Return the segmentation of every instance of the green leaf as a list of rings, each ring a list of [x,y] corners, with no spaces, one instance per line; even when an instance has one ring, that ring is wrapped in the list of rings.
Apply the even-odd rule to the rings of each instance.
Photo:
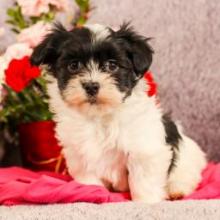
[[[11,24],[12,26],[13,24],[13,28],[17,29],[15,30],[20,30],[25,28],[28,27],[28,23],[23,16],[21,11],[21,7],[17,5],[13,8],[9,8],[7,11],[7,13],[10,18],[6,22]]]
[[[75,0],[78,5],[80,8],[81,12],[88,12],[89,8],[89,0]]]
[[[14,17],[15,13],[16,13],[14,9],[13,8],[9,8],[7,11],[7,15],[11,17]]]
[[[12,20],[6,20],[6,23],[13,24],[11,25],[16,25],[18,23],[16,21]]]
[[[80,14],[76,22],[75,21],[76,25],[77,26],[81,26],[85,24],[87,19],[87,14],[89,10],[89,0],[75,0],[78,5],[80,9]]]
[[[19,34],[20,32],[18,29],[14,28],[11,29],[14,33]]]

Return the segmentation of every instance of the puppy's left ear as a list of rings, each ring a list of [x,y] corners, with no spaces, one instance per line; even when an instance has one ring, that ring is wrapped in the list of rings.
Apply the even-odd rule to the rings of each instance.
[[[42,64],[46,64],[50,67],[55,64],[57,59],[59,56],[61,52],[60,50],[61,46],[65,41],[68,37],[69,35],[68,31],[61,25],[62,24],[56,23],[53,29],[45,38],[34,50],[30,60],[32,65],[36,65],[37,66]]]
[[[153,50],[149,44],[148,45],[148,40],[151,38],[146,38],[137,34],[128,24],[123,24],[119,30],[119,31],[115,32],[116,42],[122,46],[125,50],[128,58],[132,63],[133,67],[135,73],[138,78],[141,78],[144,74],[149,68],[152,62]]]

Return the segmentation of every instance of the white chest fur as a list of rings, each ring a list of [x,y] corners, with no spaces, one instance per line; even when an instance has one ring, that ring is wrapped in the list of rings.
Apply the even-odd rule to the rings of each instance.
[[[104,183],[106,185],[112,187],[117,190],[124,191],[128,189],[128,183],[127,160],[130,153],[134,154],[147,152],[148,157],[154,156],[159,151],[168,150],[160,148],[165,146],[165,136],[163,126],[161,120],[161,111],[156,107],[154,98],[149,98],[144,92],[143,83],[134,91],[132,96],[127,99],[125,103],[113,113],[104,116],[88,117],[69,107],[63,102],[57,88],[56,83],[53,83],[48,86],[48,90],[51,97],[50,105],[55,113],[55,119],[57,123],[56,131],[58,139],[63,147],[63,152],[66,159],[68,168],[71,175],[81,182],[86,183],[89,178],[89,183],[100,184]],[[99,183],[96,182],[99,178]]]
[[[126,165],[127,155],[120,146],[119,139],[120,131],[119,125],[116,121],[112,120],[100,121],[101,120],[85,121],[77,117],[71,119],[71,122],[69,118],[65,123],[62,119],[62,122],[58,124],[57,129],[57,133],[63,147],[63,152],[68,163],[70,173],[81,182],[87,183],[86,182],[85,178],[89,178],[91,184],[91,180],[94,176],[94,179],[98,178],[105,182],[109,187],[112,183],[116,189],[117,182],[123,180],[127,180],[127,172]],[[127,188],[127,183],[126,181],[124,188],[125,191]]]

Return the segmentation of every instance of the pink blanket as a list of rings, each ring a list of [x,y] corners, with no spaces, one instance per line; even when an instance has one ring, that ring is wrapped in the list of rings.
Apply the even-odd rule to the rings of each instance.
[[[34,172],[24,169],[16,167],[9,168],[0,168],[0,204],[8,205],[23,204],[40,204],[59,203],[82,202],[102,203],[109,202],[118,202],[129,201],[130,198],[129,193],[113,193],[104,188],[99,186],[79,184],[68,176],[61,175],[50,172]],[[185,199],[216,199],[220,198],[220,164],[209,164],[203,172],[203,179],[194,193],[184,198]]]

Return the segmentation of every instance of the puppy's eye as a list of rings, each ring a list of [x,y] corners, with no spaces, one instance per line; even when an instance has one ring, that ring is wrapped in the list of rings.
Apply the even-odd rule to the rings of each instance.
[[[103,67],[104,71],[110,72],[114,72],[117,71],[119,67],[116,61],[114,60],[111,60],[107,61],[104,65],[104,69]]]
[[[81,63],[79,61],[75,60],[73,61],[68,65],[68,69],[70,72],[74,72],[78,71],[81,67]]]

